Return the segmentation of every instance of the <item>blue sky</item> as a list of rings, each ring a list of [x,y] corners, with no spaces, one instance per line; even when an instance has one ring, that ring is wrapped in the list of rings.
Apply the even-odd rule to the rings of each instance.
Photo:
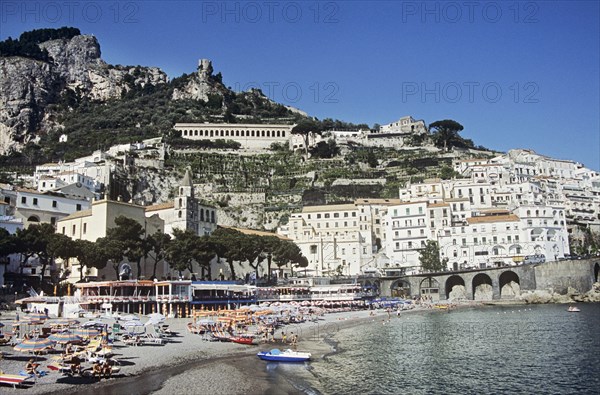
[[[541,154],[578,161],[600,171],[600,9],[597,1],[451,2],[392,1],[386,2],[335,1],[330,2],[278,1],[252,2],[190,1],[172,2],[150,1],[95,1],[57,1],[0,1],[0,38],[13,37],[33,28],[72,26],[80,28],[83,33],[96,35],[101,45],[103,59],[112,64],[159,66],[172,78],[195,71],[199,58],[212,59],[215,72],[222,72],[225,84],[236,90],[259,87],[274,100],[297,107],[319,118],[331,118],[372,125],[392,122],[407,114],[431,123],[441,119],[453,119],[464,125],[463,136],[474,140],[476,144],[503,151],[513,148],[530,148]]]

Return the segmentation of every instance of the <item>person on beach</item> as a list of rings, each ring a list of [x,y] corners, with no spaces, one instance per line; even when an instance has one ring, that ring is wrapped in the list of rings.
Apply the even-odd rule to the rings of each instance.
[[[93,364],[92,373],[94,377],[98,376],[98,378],[102,379],[103,368],[100,362],[98,360]]]
[[[25,370],[28,375],[34,375],[38,377],[41,377],[41,375],[37,370],[38,364],[34,362],[34,359],[30,359],[28,363],[26,365]]]
[[[77,374],[81,375],[81,361],[78,355],[73,355],[72,359],[71,360],[71,370],[73,374]]]
[[[108,358],[107,358],[102,366],[102,373],[103,373],[105,378],[110,378],[112,373],[112,368]]]
[[[282,331],[282,342],[285,344],[287,341],[287,337],[285,331]]]

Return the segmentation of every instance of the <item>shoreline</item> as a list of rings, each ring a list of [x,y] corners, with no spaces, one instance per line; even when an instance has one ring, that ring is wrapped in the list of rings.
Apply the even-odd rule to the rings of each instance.
[[[2,393],[53,394],[89,394],[97,395],[118,393],[143,394],[152,393],[162,395],[211,392],[216,393],[239,394],[295,394],[318,393],[317,389],[304,385],[301,375],[297,375],[298,368],[306,370],[310,375],[310,365],[297,365],[293,368],[266,364],[255,356],[257,352],[274,348],[286,349],[292,346],[278,342],[249,346],[232,343],[211,342],[203,340],[200,336],[188,332],[186,326],[190,319],[167,319],[176,336],[164,346],[148,345],[136,347],[126,347],[116,346],[116,359],[123,359],[125,364],[117,377],[101,381],[89,378],[70,378],[53,372],[39,379],[26,389],[2,386]],[[322,360],[339,351],[339,344],[334,337],[338,331],[374,322],[399,319],[408,314],[445,314],[456,309],[475,308],[524,304],[514,303],[498,303],[472,302],[453,304],[449,310],[420,305],[410,310],[402,310],[399,318],[394,311],[389,315],[385,310],[358,310],[326,314],[317,321],[290,325],[277,329],[275,337],[280,338],[283,330],[289,335],[292,331],[299,335],[298,350],[311,352],[314,360]],[[16,373],[14,367],[23,365],[28,355],[14,352],[6,346],[0,349],[6,353],[9,349],[12,356],[0,361],[0,368],[8,373]],[[51,363],[51,353],[42,362],[41,370],[47,370],[46,365]],[[12,359],[13,370],[6,369],[6,361]]]

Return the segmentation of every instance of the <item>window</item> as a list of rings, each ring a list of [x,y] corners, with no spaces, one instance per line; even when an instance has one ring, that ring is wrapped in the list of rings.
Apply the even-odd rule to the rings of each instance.
[[[57,201],[53,200],[52,202],[52,206],[53,208],[57,208]]]
[[[405,210],[405,214],[408,215],[410,215],[410,208],[406,208]]]
[[[83,231],[82,229],[83,234],[86,234],[87,228],[87,223],[83,223]]]
[[[38,199],[37,198],[33,198],[33,205],[38,205]]]
[[[321,218],[321,214],[317,214],[317,219],[320,219]]]
[[[344,218],[347,218],[348,216],[348,212],[344,212]]]
[[[209,222],[213,223],[216,223],[215,216],[215,211],[211,211],[211,221]]]
[[[76,211],[81,211],[81,204],[77,204],[76,207]]]
[[[431,218],[435,218],[434,214],[434,210],[430,210],[430,216]]]
[[[76,233],[76,225],[72,225],[72,235],[74,236]]]
[[[334,213],[333,217],[335,218],[339,218],[339,213]]]
[[[419,214],[423,214],[423,209],[424,208],[420,207],[419,206],[418,211]]]
[[[324,218],[330,218],[330,214],[329,213],[325,213],[324,216]]]
[[[21,203],[24,204],[26,204],[26,197],[23,196],[21,199]]]
[[[66,228],[64,227],[62,227],[62,234],[65,234],[66,232]]]

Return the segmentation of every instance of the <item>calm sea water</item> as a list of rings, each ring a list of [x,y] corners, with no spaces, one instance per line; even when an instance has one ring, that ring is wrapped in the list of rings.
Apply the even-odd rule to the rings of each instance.
[[[411,314],[404,314],[399,318],[393,316],[390,322],[382,323],[380,319],[369,324],[340,330],[333,337],[336,352],[299,370],[291,367],[285,374],[293,376],[295,381],[309,392],[328,394],[413,394],[445,393],[477,394],[486,393],[585,394],[600,393],[600,304],[580,304],[581,313],[569,313],[565,305],[490,307]]]

